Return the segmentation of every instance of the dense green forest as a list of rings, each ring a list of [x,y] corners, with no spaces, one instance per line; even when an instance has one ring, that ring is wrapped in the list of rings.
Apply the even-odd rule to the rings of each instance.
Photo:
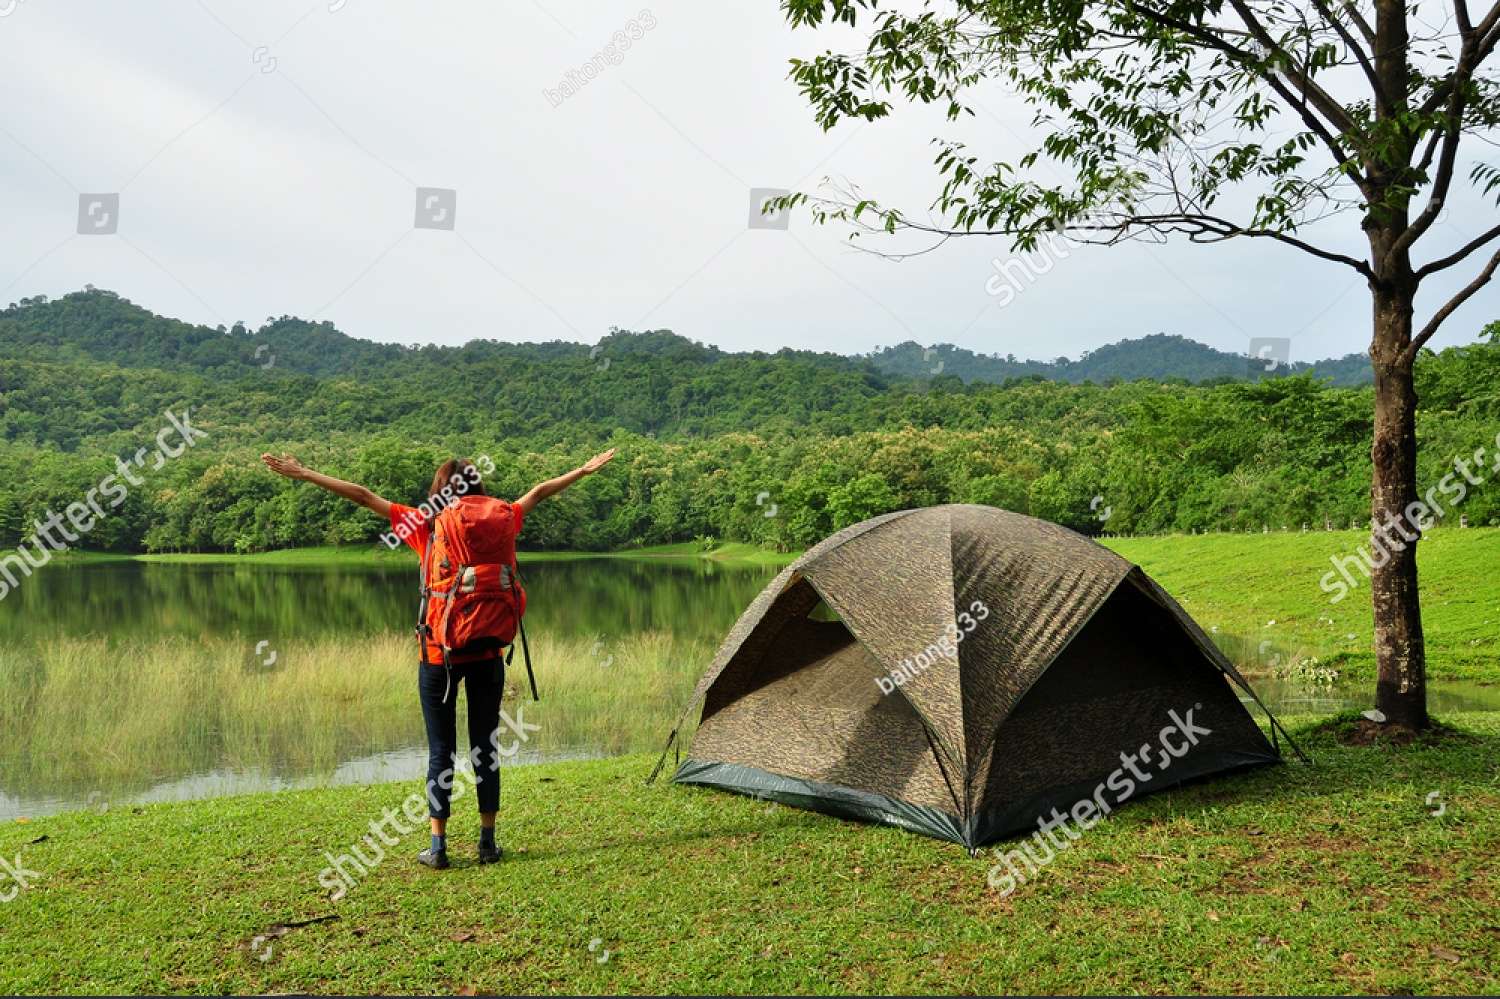
[[[733,355],[666,332],[613,333],[598,344],[472,342],[462,347],[411,347],[363,342],[324,325],[283,316],[259,328],[210,329],[155,316],[108,292],[91,290],[52,301],[28,299],[0,313],[0,548],[29,538],[34,521],[79,502],[145,447],[146,462],[129,465],[136,480],[78,546],[114,550],[258,550],[295,545],[372,542],[383,528],[368,512],[267,472],[255,459],[266,448],[290,451],[317,468],[362,482],[393,499],[417,503],[438,461],[454,452],[492,457],[491,492],[512,496],[609,444],[622,450],[608,472],[538,509],[524,533],[527,546],[598,549],[708,538],[799,548],[848,523],[888,510],[944,502],[983,502],[1051,519],[1094,534],[1341,524],[1367,516],[1372,401],[1367,387],[1341,387],[1310,374],[1194,385],[1188,377],[1074,382],[1059,370],[990,382],[943,373],[907,378],[876,359],[796,351]],[[1419,366],[1424,489],[1477,447],[1494,454],[1500,422],[1500,322],[1472,345],[1424,355]],[[170,409],[207,436],[156,467],[150,457]],[[1500,522],[1500,475],[1496,483],[1472,488],[1461,507],[1473,523]],[[1183,340],[1157,336],[1140,342],[1165,358]]]
[[[1002,383],[1010,379],[1034,376],[1075,383],[1142,379],[1199,383],[1232,380],[1255,380],[1301,373],[1338,386],[1369,385],[1373,379],[1368,357],[1361,353],[1315,362],[1291,360],[1277,363],[1271,372],[1266,371],[1269,362],[1250,362],[1245,355],[1222,351],[1180,336],[1155,334],[1104,346],[1073,360],[1062,356],[1050,361],[1018,359],[1013,355],[985,355],[944,343],[928,347],[910,341],[867,355],[880,371],[918,379],[935,373],[953,375],[963,380]]]

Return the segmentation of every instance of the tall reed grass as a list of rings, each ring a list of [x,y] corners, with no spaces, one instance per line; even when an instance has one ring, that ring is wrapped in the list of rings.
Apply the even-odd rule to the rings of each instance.
[[[59,791],[86,786],[136,791],[155,782],[212,771],[254,769],[295,778],[329,773],[341,763],[377,753],[424,745],[424,731],[417,695],[415,641],[392,632],[358,640],[320,639],[273,645],[255,653],[255,640],[229,637],[130,639],[60,637],[33,645],[0,647],[0,779],[6,788]],[[612,639],[538,637],[531,647],[542,701],[532,705],[519,651],[507,675],[506,711],[540,730],[528,733],[527,754],[609,754],[645,750],[661,744],[712,652],[711,646],[659,631]],[[460,697],[460,745],[465,723]]]

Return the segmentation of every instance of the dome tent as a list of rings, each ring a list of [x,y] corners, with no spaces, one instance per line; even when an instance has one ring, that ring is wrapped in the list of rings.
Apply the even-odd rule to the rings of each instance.
[[[1079,534],[1043,521],[983,506],[950,505],[897,512],[862,522],[825,539],[779,573],[737,621],[701,679],[685,716],[702,699],[702,719],[673,781],[717,787],[844,817],[887,823],[975,848],[1034,825],[1038,817],[1096,795],[1128,754],[1157,745],[1171,727],[1187,720],[1193,734],[1158,752],[1162,765],[1131,784],[1133,793],[1155,791],[1193,778],[1281,760],[1226,681],[1250,687],[1182,608],[1138,567]]]

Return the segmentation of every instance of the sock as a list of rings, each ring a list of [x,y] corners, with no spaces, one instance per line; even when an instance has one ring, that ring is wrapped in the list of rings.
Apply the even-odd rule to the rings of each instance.
[[[481,827],[480,834],[480,845],[488,847],[495,847],[495,827]]]
[[[446,839],[445,835],[431,834],[431,851],[434,853],[446,852]]]

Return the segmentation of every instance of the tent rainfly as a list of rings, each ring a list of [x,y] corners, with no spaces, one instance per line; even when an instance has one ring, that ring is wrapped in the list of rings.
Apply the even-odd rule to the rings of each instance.
[[[1280,756],[1253,721],[1229,681],[1255,697],[1241,675],[1178,604],[1138,567],[1083,536],[1051,523],[984,506],[948,505],[890,513],[852,526],[824,540],[782,571],[740,616],[702,678],[667,747],[701,698],[701,721],[673,780],[716,787],[838,816],[889,824],[977,849],[1090,798],[1107,812],[1128,798],[1213,774],[1280,761]]]

